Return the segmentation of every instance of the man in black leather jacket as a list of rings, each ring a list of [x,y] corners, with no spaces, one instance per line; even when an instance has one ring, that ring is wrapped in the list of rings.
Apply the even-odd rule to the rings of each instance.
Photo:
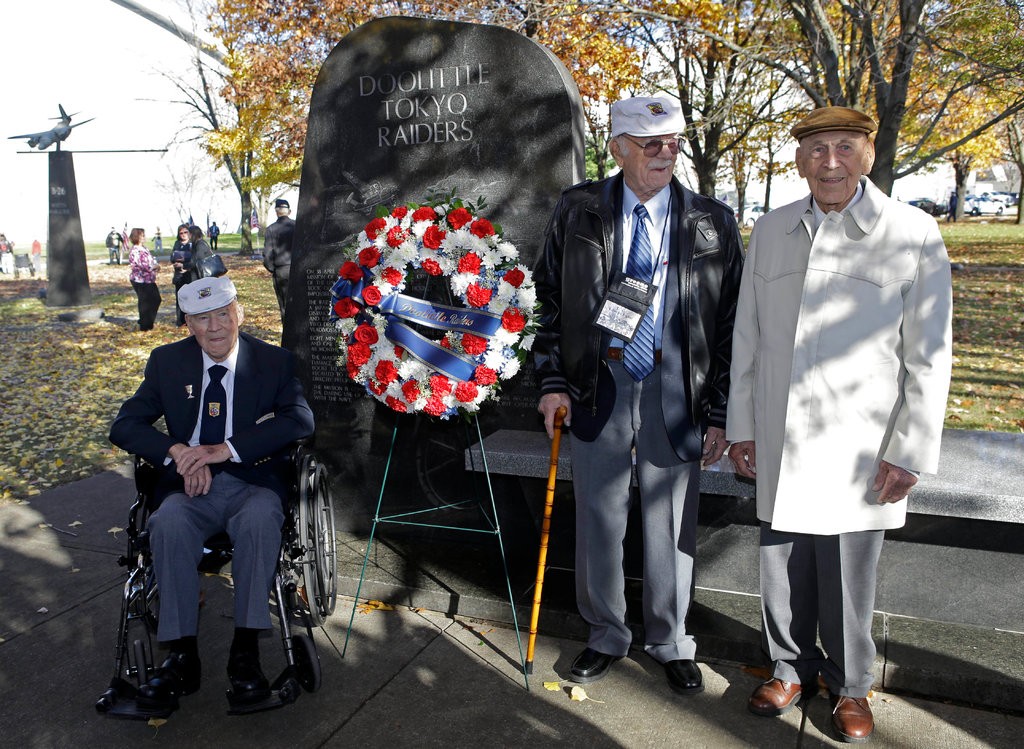
[[[664,666],[670,686],[678,693],[693,694],[703,689],[693,638],[684,629],[692,594],[700,465],[717,462],[726,448],[724,433],[734,315],[742,268],[742,244],[730,207],[684,188],[673,175],[683,121],[678,103],[668,98],[635,97],[613,104],[610,151],[623,171],[611,178],[570,188],[560,197],[547,231],[543,254],[535,275],[542,320],[534,346],[536,370],[541,383],[540,410],[550,437],[556,408],[566,406],[571,434],[576,516],[576,586],[579,611],[591,628],[587,647],[572,663],[570,678],[583,684],[603,677],[614,661],[626,655],[632,640],[626,613],[622,545],[630,504],[630,484],[634,460],[643,517],[645,650]]]

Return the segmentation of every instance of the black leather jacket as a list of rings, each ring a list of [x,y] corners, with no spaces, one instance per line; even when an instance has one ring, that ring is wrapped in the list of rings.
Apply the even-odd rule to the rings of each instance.
[[[622,268],[621,222],[618,217],[623,193],[622,174],[596,183],[586,182],[563,192],[546,232],[545,245],[535,275],[541,310],[540,327],[532,350],[542,393],[569,393],[576,413],[581,407],[598,414],[598,375],[605,362],[610,337],[592,324],[606,290],[612,268]],[[669,279],[677,278],[677,292],[666,289],[663,342],[681,341],[679,357],[663,351],[662,381],[685,383],[690,423],[701,435],[707,424],[724,428],[729,384],[733,324],[743,261],[742,245],[732,210],[722,202],[693,193],[673,178],[671,241],[676,250],[670,263]],[[682,301],[672,311],[668,307],[670,298]]]

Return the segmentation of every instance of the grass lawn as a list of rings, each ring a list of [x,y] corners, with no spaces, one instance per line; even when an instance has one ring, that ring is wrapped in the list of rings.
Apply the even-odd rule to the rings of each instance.
[[[0,381],[5,385],[5,401],[0,413],[0,430],[5,442],[0,457],[0,499],[26,499],[48,488],[76,480],[125,463],[126,456],[106,442],[109,425],[122,401],[137,388],[150,349],[183,336],[185,330],[173,327],[174,303],[170,269],[165,264],[158,278],[163,301],[154,331],[138,332],[136,298],[129,284],[127,265],[106,265],[107,252],[102,242],[86,245],[94,306],[104,308],[106,318],[100,323],[58,323],[58,310],[47,308],[37,297],[40,281],[0,276]],[[940,224],[953,261],[963,266],[953,272],[954,308],[954,372],[945,425],[953,428],[1024,432],[1024,228],[1004,221],[985,223],[972,220],[956,224]],[[280,341],[281,327],[270,277],[259,261],[237,256],[238,235],[221,235],[220,249],[245,306],[244,330],[271,342]],[[164,254],[169,253],[171,244],[165,237]]]

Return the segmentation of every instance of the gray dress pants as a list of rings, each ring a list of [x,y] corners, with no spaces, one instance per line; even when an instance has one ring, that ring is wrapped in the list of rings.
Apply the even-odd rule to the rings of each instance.
[[[202,557],[205,540],[225,530],[233,542],[232,575],[234,586],[234,623],[236,627],[263,629],[271,627],[268,599],[280,552],[282,527],[284,516],[281,500],[272,490],[248,484],[225,472],[215,474],[209,494],[190,498],[181,492],[167,496],[149,520],[154,566],[159,589],[158,639],[163,642],[198,634],[199,584],[198,565]]]
[[[876,650],[871,633],[878,561],[884,538],[882,530],[820,535],[774,531],[768,523],[761,523],[760,560],[764,647],[773,662],[773,677],[794,683],[815,684],[819,672],[832,693],[857,698],[866,697],[873,682],[872,667]],[[819,635],[822,648],[816,643]]]
[[[668,438],[661,405],[661,366],[641,382],[635,382],[618,362],[609,362],[616,388],[616,400],[612,414],[598,437],[591,443],[572,438],[573,479],[576,504],[576,583],[578,610],[590,627],[588,647],[611,656],[625,656],[633,639],[627,623],[623,561],[623,543],[630,505],[631,453],[634,447],[641,506],[644,553],[643,609],[646,651],[659,662],[695,658],[695,643],[684,627],[692,598],[697,509],[699,497],[699,461],[683,462],[676,454]],[[685,397],[683,383],[678,383],[679,398]]]

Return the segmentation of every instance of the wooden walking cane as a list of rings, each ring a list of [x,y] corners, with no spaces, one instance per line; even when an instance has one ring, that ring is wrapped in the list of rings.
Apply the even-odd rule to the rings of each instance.
[[[532,674],[535,642],[538,629],[538,624],[546,566],[546,562],[557,472],[562,423],[567,411],[562,405],[556,411],[554,418],[554,433],[551,444],[549,469],[539,552],[538,563],[525,666],[526,674]]]

